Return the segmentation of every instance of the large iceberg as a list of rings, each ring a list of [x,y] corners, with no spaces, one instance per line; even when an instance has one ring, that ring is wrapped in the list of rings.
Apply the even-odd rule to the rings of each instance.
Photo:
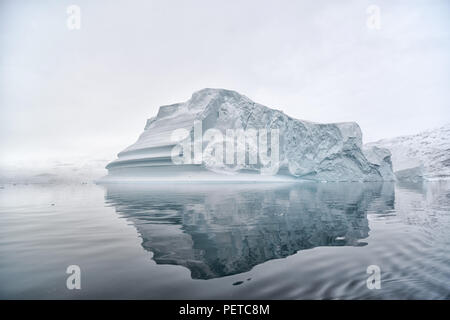
[[[160,107],[157,115],[147,121],[144,131],[136,142],[118,154],[118,158],[107,165],[109,174],[102,181],[137,180],[141,181],[249,180],[300,180],[327,181],[394,181],[389,150],[371,147],[363,150],[361,128],[353,122],[322,124],[292,118],[280,111],[261,105],[234,91],[221,89],[204,89],[194,93],[189,101]],[[234,152],[229,159],[227,146],[232,146]],[[175,161],[174,154],[189,161]],[[239,151],[244,151],[245,155],[240,157]],[[203,154],[199,161],[198,150]],[[262,153],[260,146],[267,146]],[[208,132],[213,134],[204,139]]]

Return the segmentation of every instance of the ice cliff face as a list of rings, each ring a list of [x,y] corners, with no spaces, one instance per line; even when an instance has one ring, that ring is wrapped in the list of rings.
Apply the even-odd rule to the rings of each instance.
[[[397,137],[392,139],[385,139],[364,145],[368,148],[375,148],[379,147],[389,149],[392,154],[393,169],[398,180],[424,180],[450,179],[450,124],[438,128],[413,135]]]
[[[140,180],[204,179],[227,179],[236,180],[245,177],[251,180],[283,178],[322,181],[380,181],[393,180],[389,151],[381,148],[372,148],[362,149],[362,132],[355,122],[323,124],[294,119],[279,111],[261,105],[234,91],[219,89],[204,89],[197,92],[186,102],[160,107],[157,116],[148,120],[143,133],[136,142],[118,154],[118,159],[108,164],[109,176],[106,178],[111,180],[130,177]],[[213,128],[225,134],[226,130],[275,130],[279,132],[277,168],[277,175],[268,177],[260,174],[263,169],[261,165],[252,163],[247,159],[245,163],[227,166],[214,161],[205,161],[194,164],[175,165],[172,160],[171,153],[176,143],[172,139],[173,132],[178,129],[184,129],[190,132],[190,137],[194,137],[194,122],[201,122],[202,133]],[[247,141],[249,150],[255,147],[257,141]]]

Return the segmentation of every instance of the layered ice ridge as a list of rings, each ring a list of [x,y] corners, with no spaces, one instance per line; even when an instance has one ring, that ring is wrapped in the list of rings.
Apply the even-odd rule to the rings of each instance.
[[[118,158],[107,165],[109,180],[132,178],[140,180],[181,180],[212,179],[216,180],[263,179],[296,179],[320,181],[390,181],[394,179],[389,150],[370,147],[363,149],[361,129],[357,123],[353,122],[321,124],[292,118],[279,110],[272,109],[257,103],[235,91],[220,89],[204,89],[194,93],[189,101],[160,107],[157,115],[147,121],[144,131],[136,142],[118,154]],[[279,130],[279,154],[277,175],[269,177],[260,174],[262,166],[248,163],[237,165],[222,172],[223,166],[210,161],[197,164],[175,165],[172,160],[171,153],[176,144],[172,139],[172,133],[178,129],[186,129],[194,138],[194,125],[196,121],[201,123],[203,133],[209,129],[217,129],[225,135],[226,130]]]

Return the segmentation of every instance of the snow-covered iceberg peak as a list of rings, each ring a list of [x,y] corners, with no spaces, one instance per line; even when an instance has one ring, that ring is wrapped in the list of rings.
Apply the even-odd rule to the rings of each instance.
[[[362,135],[360,127],[354,122],[321,124],[292,118],[282,112],[256,103],[235,91],[209,88],[195,92],[188,101],[160,107],[157,115],[147,121],[144,131],[136,142],[118,154],[118,159],[108,164],[109,174],[105,180],[204,180],[263,180],[298,179],[322,181],[378,181],[393,180],[389,151],[380,149],[375,152],[368,150],[369,158],[362,151]],[[174,150],[185,157],[194,153],[193,160],[178,164],[174,163]],[[267,165],[261,161],[265,154],[270,156],[271,174],[267,174]],[[178,141],[174,141],[174,132],[187,132],[186,136]],[[206,133],[215,131],[215,137],[205,138]],[[200,149],[203,156],[199,161],[196,154]],[[243,149],[246,156],[238,156]],[[261,151],[261,146],[267,146],[267,150]],[[230,157],[230,145],[234,150]],[[214,139],[214,148],[209,147]],[[219,136],[225,140],[215,140]],[[209,154],[205,150],[215,150]]]
[[[393,170],[394,169],[397,180],[409,180],[413,181],[420,180],[446,180],[450,179],[450,123],[438,128],[426,131],[416,134],[381,140],[366,144],[365,147],[370,148],[388,148],[392,153]]]

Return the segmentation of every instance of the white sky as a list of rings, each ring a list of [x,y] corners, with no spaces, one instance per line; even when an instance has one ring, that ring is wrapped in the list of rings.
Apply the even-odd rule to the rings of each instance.
[[[100,1],[37,1],[3,0],[0,4],[0,159],[4,163],[31,159],[112,156],[134,142],[142,131],[147,118],[154,116],[159,106],[187,100],[193,92],[206,87],[215,87],[235,90],[262,104],[279,109],[296,118],[320,122],[356,121],[362,128],[365,142],[422,131],[450,122],[450,2],[445,0],[415,1],[297,1],[180,1]],[[81,8],[81,30],[69,30],[66,25],[67,5],[76,4]],[[381,30],[371,30],[366,26],[367,8],[371,3],[381,8]]]

